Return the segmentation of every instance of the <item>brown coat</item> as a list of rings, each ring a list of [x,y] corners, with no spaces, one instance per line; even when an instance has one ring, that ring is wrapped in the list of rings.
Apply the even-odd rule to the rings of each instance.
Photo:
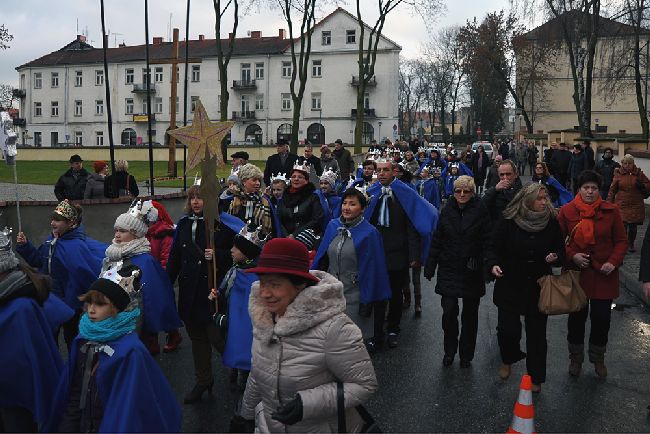
[[[642,224],[645,218],[645,211],[643,195],[638,185],[642,183],[646,191],[650,191],[650,181],[640,168],[634,166],[630,173],[621,167],[614,170],[614,177],[608,195],[607,200],[618,205],[622,218],[625,223],[629,223]]]

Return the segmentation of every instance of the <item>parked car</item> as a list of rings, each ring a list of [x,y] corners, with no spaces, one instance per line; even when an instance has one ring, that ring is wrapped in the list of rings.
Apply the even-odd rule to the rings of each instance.
[[[477,150],[478,146],[483,146],[484,150],[488,157],[492,160],[493,158],[493,148],[491,143],[486,141],[478,141],[480,142],[475,142],[472,144],[472,148],[471,148],[474,153],[478,151]]]

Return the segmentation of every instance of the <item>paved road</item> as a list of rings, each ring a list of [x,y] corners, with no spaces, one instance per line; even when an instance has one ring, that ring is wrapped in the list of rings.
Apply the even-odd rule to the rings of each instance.
[[[526,371],[524,361],[513,366],[513,376],[504,382],[496,375],[500,362],[496,333],[497,311],[491,301],[492,291],[491,286],[481,304],[478,342],[475,359],[470,369],[460,369],[457,358],[452,368],[442,367],[442,342],[440,297],[434,294],[434,283],[424,281],[424,312],[421,319],[414,318],[411,311],[404,315],[400,347],[377,354],[373,360],[380,386],[368,406],[386,432],[505,432],[511,420],[513,407],[517,397],[520,376]],[[548,375],[541,394],[535,397],[537,432],[650,432],[650,422],[646,408],[650,401],[650,377],[647,371],[650,348],[650,312],[635,298],[626,292],[616,301],[617,305],[613,312],[610,342],[606,359],[610,376],[604,380],[596,378],[591,363],[585,363],[582,376],[576,380],[568,375],[568,356],[566,346],[566,316],[550,317],[548,324]],[[227,373],[215,355],[216,373],[214,395],[209,399],[206,394],[200,403],[183,406],[183,432],[217,432],[227,430],[235,396],[227,388]],[[180,401],[193,384],[193,372],[189,342],[186,337],[178,353],[159,356],[160,363]]]
[[[26,201],[30,200],[35,201],[55,201],[54,186],[33,184],[19,184],[18,188],[19,196],[21,201]],[[14,201],[16,198],[14,183],[0,183],[0,201]],[[182,190],[178,188],[156,187],[156,193],[161,194],[172,193]],[[140,183],[139,188],[143,195],[147,193],[147,188],[144,183]]]

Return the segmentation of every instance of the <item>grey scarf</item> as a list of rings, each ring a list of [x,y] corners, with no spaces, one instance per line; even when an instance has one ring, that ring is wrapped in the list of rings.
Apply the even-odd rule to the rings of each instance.
[[[22,271],[18,269],[10,272],[0,283],[0,301],[10,297],[14,292],[28,283],[28,276]]]
[[[514,221],[523,231],[535,233],[542,231],[548,224],[549,220],[552,216],[552,213],[549,207],[545,207],[543,211],[533,211],[523,206],[521,210],[513,219]]]
[[[149,241],[145,237],[141,237],[126,243],[115,243],[115,239],[113,242],[106,250],[106,257],[105,261],[112,262],[116,262],[136,255],[142,253],[150,253],[151,250]]]

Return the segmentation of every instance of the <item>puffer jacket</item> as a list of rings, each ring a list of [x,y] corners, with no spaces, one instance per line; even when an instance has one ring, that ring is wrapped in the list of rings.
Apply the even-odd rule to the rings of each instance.
[[[607,201],[618,205],[622,218],[625,223],[643,224],[645,217],[645,206],[642,187],[644,191],[650,191],[650,181],[640,168],[633,166],[631,171],[624,170],[622,167],[614,170],[614,177],[608,193]]]
[[[361,421],[354,407],[364,403],[378,387],[373,366],[363,343],[360,330],[345,314],[345,302],[342,284],[330,274],[320,271],[310,271],[321,280],[318,284],[305,288],[288,307],[285,314],[274,321],[260,297],[259,281],[253,284],[249,305],[249,312],[253,325],[252,368],[242,402],[240,415],[248,420],[256,417],[257,430],[275,432],[337,432],[337,380],[343,381],[347,426],[351,432],[360,427]],[[272,419],[271,415],[279,406],[293,400],[296,394],[300,395],[303,405],[303,420],[293,425],[285,425]]]
[[[322,207],[318,196],[314,193],[316,188],[311,184],[307,184],[294,193],[289,187],[284,193],[283,200],[279,203],[276,211],[280,221],[282,236],[285,237],[289,235],[295,236],[300,232],[306,229],[312,229],[317,235],[321,235],[323,228],[323,217],[324,211]]]

